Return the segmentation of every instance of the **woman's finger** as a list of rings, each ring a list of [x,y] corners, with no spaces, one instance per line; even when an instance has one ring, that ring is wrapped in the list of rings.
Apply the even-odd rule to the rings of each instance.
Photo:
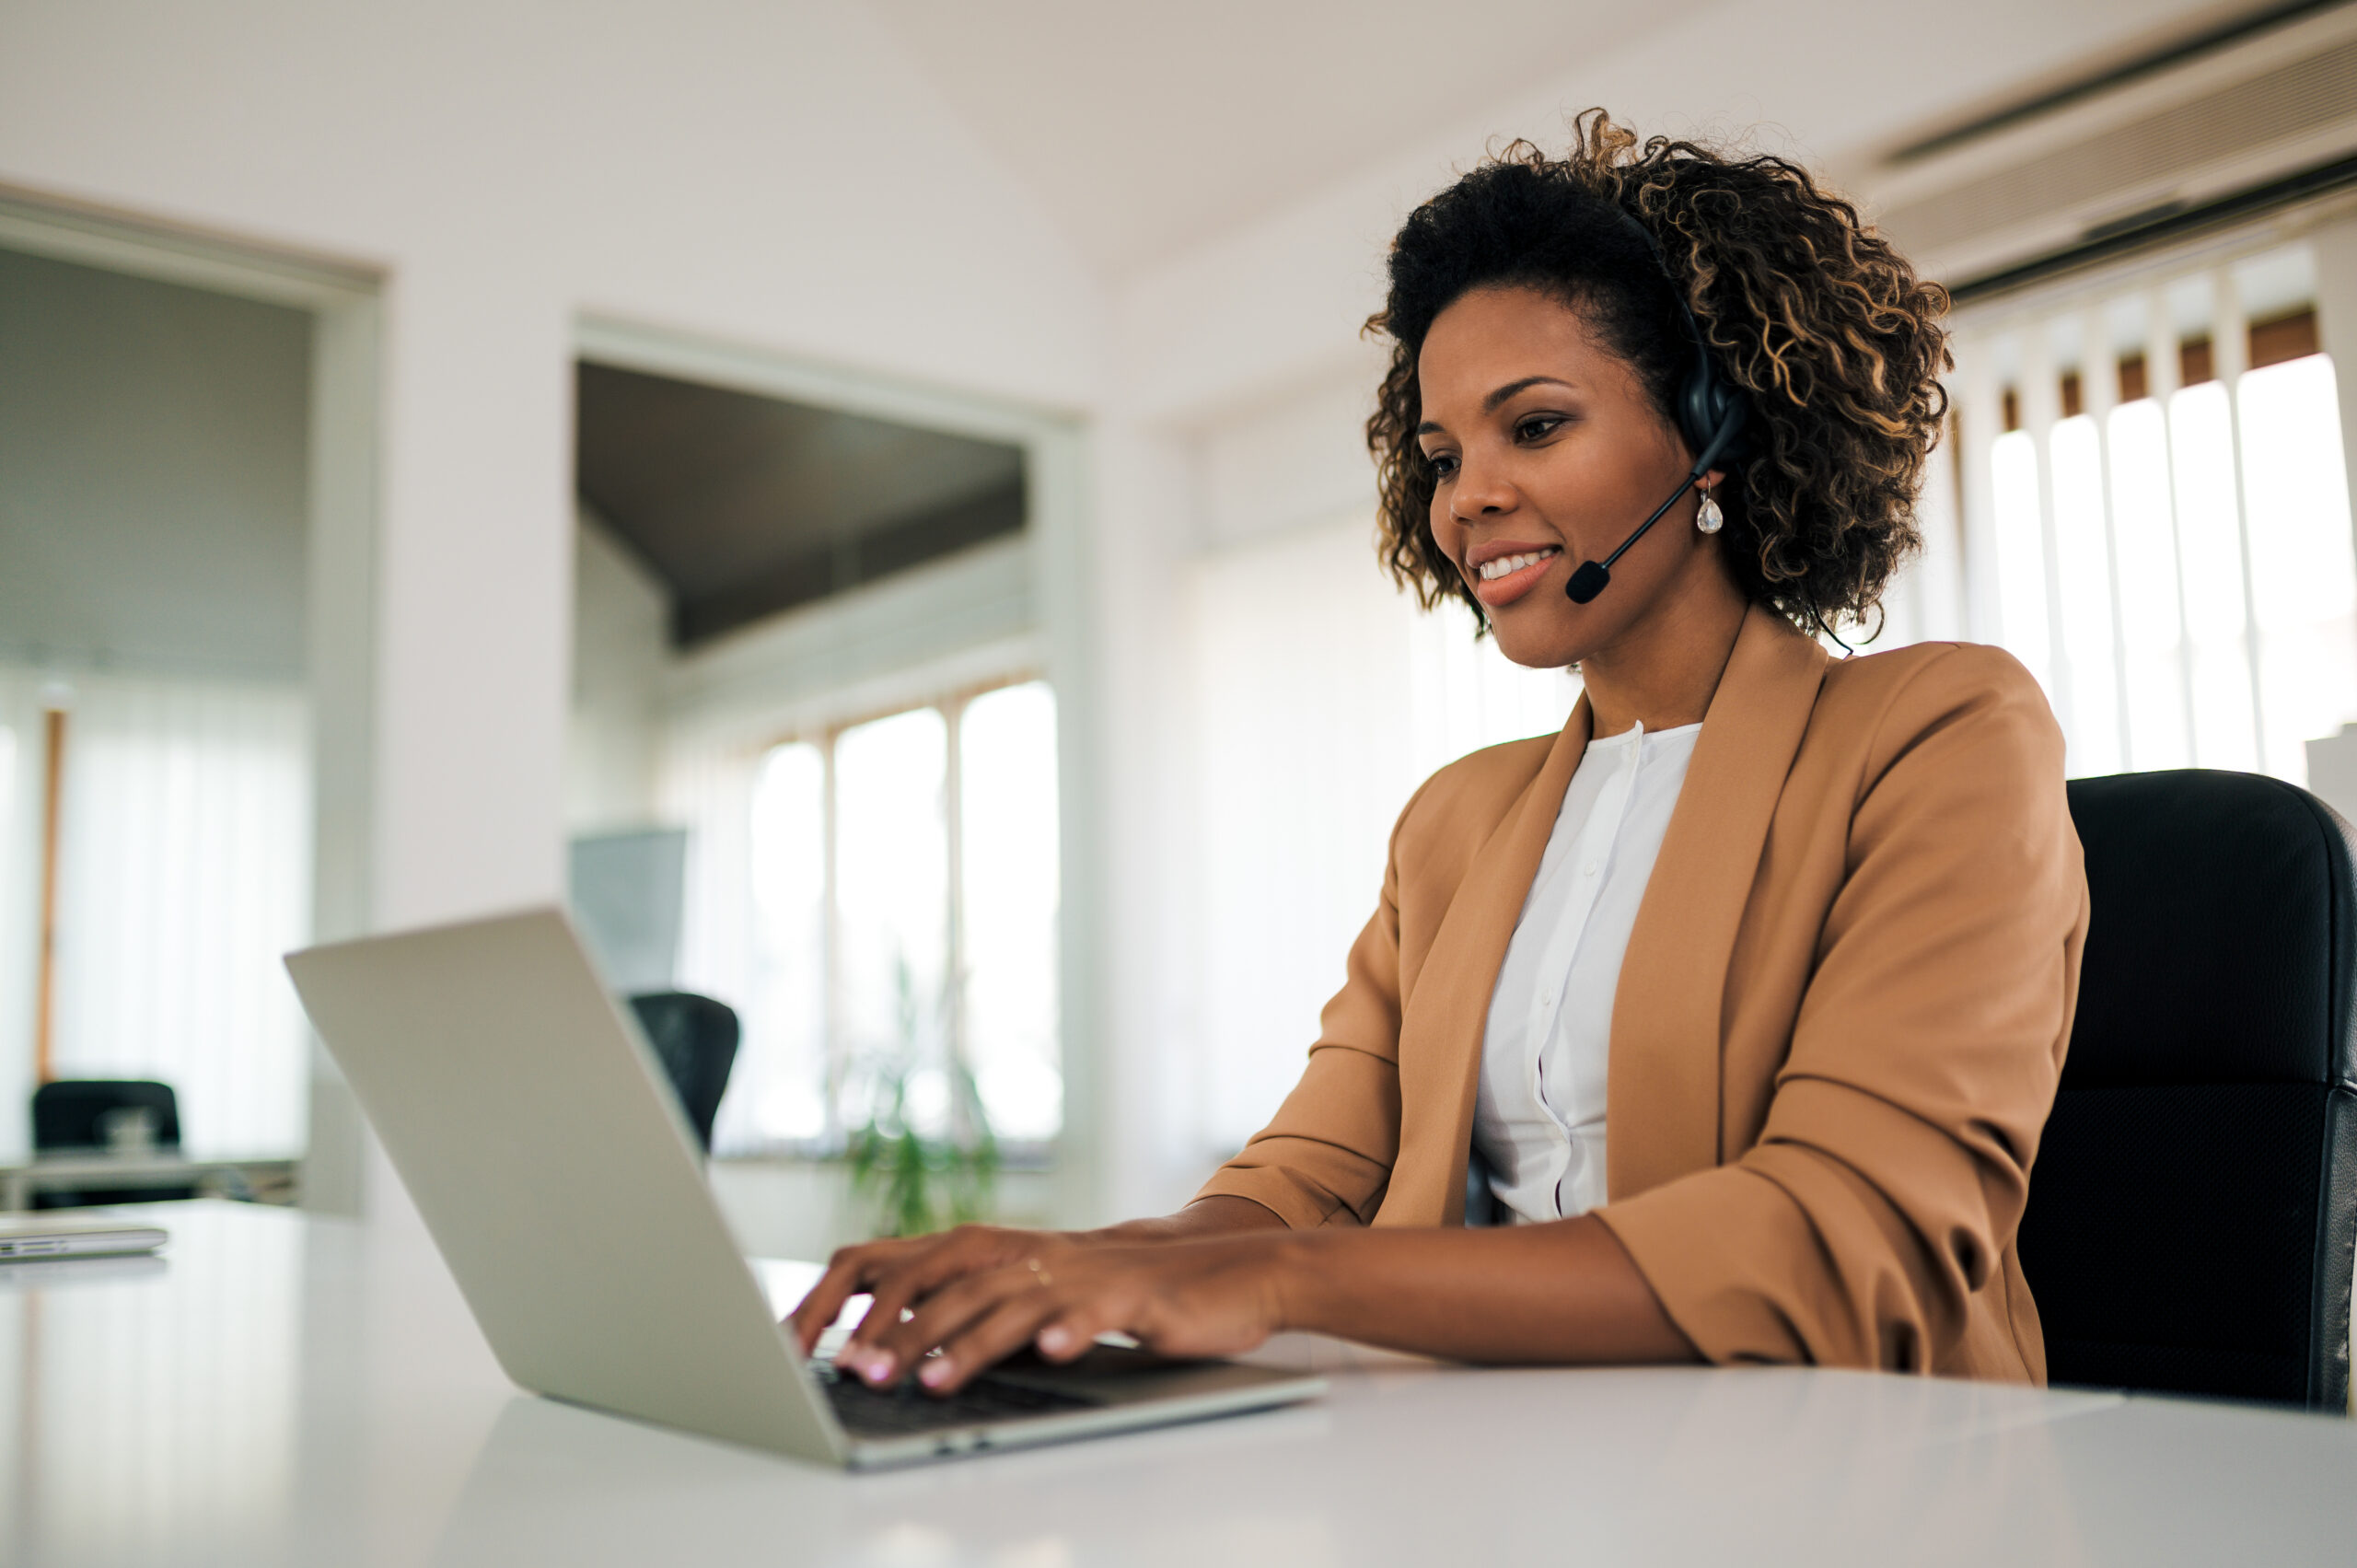
[[[820,1335],[833,1323],[851,1296],[887,1286],[902,1271],[939,1250],[959,1233],[954,1232],[918,1237],[873,1240],[840,1248],[830,1258],[827,1272],[789,1317],[802,1341],[805,1354],[810,1353]],[[896,1316],[904,1300],[896,1300],[888,1309]],[[877,1319],[863,1318],[862,1329]]]
[[[906,1244],[896,1241],[863,1243],[840,1249],[830,1259],[826,1272],[788,1317],[806,1356],[812,1353],[819,1339],[836,1320],[849,1298],[868,1289],[870,1279],[884,1268],[895,1249]]]
[[[1036,1327],[1030,1341],[1042,1357],[1055,1363],[1071,1362],[1089,1351],[1100,1333],[1129,1330],[1132,1314],[1121,1308],[1122,1298],[1111,1291],[1098,1290],[1067,1297]]]
[[[963,1276],[945,1285],[922,1303],[908,1320],[887,1325],[848,1365],[872,1383],[885,1384],[918,1365],[928,1353],[1006,1299],[1039,1289],[1036,1273],[1022,1267],[1008,1267]],[[847,1344],[837,1364],[844,1365],[853,1348]]]
[[[789,1314],[786,1321],[793,1326],[807,1355],[819,1334],[834,1320],[850,1296],[856,1293],[861,1248],[850,1247],[836,1249],[819,1278]]]
[[[1068,1312],[1070,1304],[1056,1290],[1034,1288],[1002,1298],[994,1307],[972,1318],[962,1329],[946,1338],[938,1353],[923,1361],[918,1370],[919,1382],[931,1393],[951,1394],[981,1371],[1029,1342],[1046,1322]]]
[[[847,1339],[844,1350],[870,1354],[886,1330],[901,1322],[901,1315],[951,1282],[1003,1265],[1013,1252],[1041,1240],[1020,1233],[970,1225],[917,1240],[869,1280],[872,1300],[868,1314]]]

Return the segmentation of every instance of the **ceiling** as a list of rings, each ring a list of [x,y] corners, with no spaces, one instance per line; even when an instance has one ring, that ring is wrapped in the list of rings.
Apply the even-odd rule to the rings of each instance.
[[[583,498],[653,569],[671,594],[674,644],[689,646],[767,615],[1020,529],[1025,511],[1022,454],[1017,447],[586,361],[577,366],[576,485]]]
[[[1314,195],[1349,175],[1460,134],[1468,124],[1526,125],[1553,93],[1567,113],[1596,99],[1624,111],[1676,106],[1709,122],[1765,123],[1812,159],[1843,161],[2087,70],[2224,17],[2282,6],[2272,0],[1992,0],[1971,21],[1948,0],[1192,0],[1178,6],[1105,0],[869,0],[870,6],[976,136],[1033,191],[1049,216],[1102,274],[1115,278]]]
[[[1175,6],[1103,0],[874,0],[874,7],[977,134],[1024,178],[1088,259],[1109,273],[1128,273],[1167,250],[1273,210],[1355,168],[1563,75],[1566,67],[1705,9],[1713,0],[1655,0],[1637,6],[1592,0],[1193,0]]]

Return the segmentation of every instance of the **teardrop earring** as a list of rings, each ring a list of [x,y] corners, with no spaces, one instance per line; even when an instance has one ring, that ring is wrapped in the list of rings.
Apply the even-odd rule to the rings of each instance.
[[[1695,525],[1699,532],[1708,535],[1719,532],[1724,524],[1724,513],[1709,490],[1703,490],[1696,516]]]

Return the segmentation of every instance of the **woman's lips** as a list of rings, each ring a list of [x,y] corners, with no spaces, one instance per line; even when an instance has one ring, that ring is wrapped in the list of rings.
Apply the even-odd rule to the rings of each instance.
[[[1562,554],[1561,549],[1551,547],[1538,552],[1540,559],[1501,576],[1485,578],[1476,571],[1474,587],[1475,595],[1486,608],[1496,609],[1513,603],[1529,593],[1549,572]]]

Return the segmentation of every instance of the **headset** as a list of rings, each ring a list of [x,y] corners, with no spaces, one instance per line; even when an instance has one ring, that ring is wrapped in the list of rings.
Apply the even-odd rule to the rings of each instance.
[[[1591,560],[1577,567],[1565,586],[1566,598],[1583,606],[1596,598],[1610,582],[1610,567],[1722,458],[1735,456],[1750,411],[1743,394],[1718,375],[1697,322],[1655,236],[1617,203],[1612,209],[1620,225],[1643,243],[1669,286],[1684,332],[1692,349],[1692,362],[1674,399],[1674,414],[1686,443],[1698,454],[1687,477],[1602,563]]]

